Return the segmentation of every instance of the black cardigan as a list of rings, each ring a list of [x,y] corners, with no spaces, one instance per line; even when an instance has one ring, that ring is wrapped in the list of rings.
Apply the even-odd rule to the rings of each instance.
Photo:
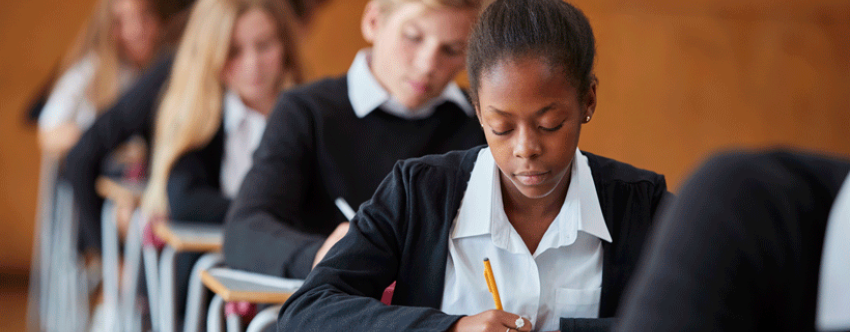
[[[206,146],[191,151],[178,158],[169,174],[167,182],[167,192],[170,209],[169,217],[173,220],[222,224],[231,201],[221,191],[220,176],[223,157],[225,136],[222,124],[216,134]]]
[[[101,163],[108,154],[135,134],[141,135],[150,143],[155,114],[155,107],[158,103],[158,96],[169,76],[173,62],[173,52],[165,51],[159,58],[156,63],[146,70],[131,88],[121,96],[115,105],[98,117],[91,127],[86,131],[66,157],[63,178],[70,182],[73,190],[75,205],[79,209],[80,250],[94,249],[101,250],[100,214],[102,209],[103,199],[98,196],[95,189],[95,182],[101,171]]]
[[[440,311],[448,252],[449,234],[479,151],[479,147],[471,150],[408,160],[398,163],[391,174],[385,179],[371,200],[362,206],[345,237],[333,247],[324,259],[311,273],[304,284],[284,305],[279,320],[279,331],[312,330],[396,331],[409,330],[445,331],[462,316],[448,315]],[[606,330],[610,327],[623,290],[633,271],[659,202],[667,194],[664,176],[612,160],[583,152],[587,156],[603,213],[613,242],[604,242],[603,277],[599,317],[604,319],[561,319],[560,330]],[[397,282],[391,307],[378,302],[384,289],[393,281]]]
[[[283,92],[269,117],[263,137],[254,154],[254,160],[226,217],[223,250],[226,264],[234,268],[289,278],[305,278],[310,271],[316,253],[327,237],[345,219],[333,202],[338,197],[342,197],[354,208],[367,201],[398,160],[476,147],[486,141],[476,117],[468,115],[453,102],[446,102],[436,107],[433,115],[419,120],[402,119],[377,109],[362,118],[357,117],[349,101],[346,76],[322,80]]]
[[[648,251],[623,303],[621,331],[814,331],[821,257],[826,224],[835,198],[850,169],[850,161],[817,155],[779,150],[763,153],[727,153],[714,157],[698,170],[684,186],[676,203],[659,215],[657,230],[652,235]]]

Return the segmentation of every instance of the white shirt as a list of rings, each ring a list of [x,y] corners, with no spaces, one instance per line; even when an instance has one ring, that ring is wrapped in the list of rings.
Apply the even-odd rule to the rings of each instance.
[[[824,242],[819,285],[819,292],[817,310],[816,325],[819,330],[845,330],[850,329],[850,176],[848,176],[838,194],[831,210],[827,224]]]
[[[89,128],[96,118],[98,113],[95,107],[88,98],[87,92],[95,73],[98,62],[96,54],[90,53],[64,73],[56,83],[47,100],[39,118],[39,130],[47,131],[65,123],[74,123],[83,131]],[[125,91],[137,76],[137,71],[123,66],[119,70],[118,76],[119,92]]]
[[[356,115],[361,119],[379,107],[386,112],[399,117],[410,120],[427,118],[433,114],[437,106],[446,101],[454,102],[470,117],[475,115],[474,109],[458,86],[454,82],[450,82],[439,96],[430,100],[416,110],[410,110],[394,98],[384,89],[371,72],[369,65],[371,54],[371,49],[363,49],[358,52],[347,74],[348,96]]]
[[[576,149],[567,195],[559,213],[544,234],[535,252],[531,253],[509,221],[504,211],[499,172],[489,148],[484,148],[479,153],[451,233],[446,271],[446,279],[441,310],[450,314],[472,315],[495,308],[484,277],[483,259],[489,257],[504,310],[524,317],[532,321],[534,331],[558,330],[560,318],[598,318],[602,279],[603,254],[602,241],[612,241],[603,217],[587,158]]]
[[[235,92],[229,90],[225,93],[223,109],[223,121],[225,135],[224,150],[220,176],[221,190],[228,198],[235,198],[244,177],[252,165],[252,155],[258,146],[266,125],[266,116],[246,106]]]

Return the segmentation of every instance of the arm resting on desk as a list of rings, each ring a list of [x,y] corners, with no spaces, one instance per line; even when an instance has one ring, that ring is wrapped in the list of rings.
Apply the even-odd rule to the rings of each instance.
[[[100,248],[100,214],[103,201],[95,192],[95,181],[100,172],[101,162],[112,150],[136,133],[142,133],[149,138],[155,112],[154,107],[160,90],[169,75],[173,59],[172,54],[167,54],[141,76],[137,82],[126,92],[112,108],[102,114],[80,138],[76,145],[67,155],[64,176],[73,186],[75,204],[79,209],[80,227],[84,237],[83,246]]]
[[[322,184],[315,183],[316,161],[312,118],[298,99],[284,93],[270,116],[260,144],[254,153],[254,164],[243,180],[241,187],[226,218],[225,225],[224,252],[226,264],[237,269],[289,278],[304,279],[311,270],[313,260],[319,248],[336,225],[321,226],[328,221],[311,218],[312,211],[305,211],[311,191]]]
[[[406,191],[411,179],[403,179],[402,168],[396,165],[392,174],[381,184],[372,200],[365,204],[352,221],[348,232],[328,253],[309,276],[302,287],[284,305],[278,323],[278,331],[312,330],[321,331],[332,330],[373,331],[377,330],[396,331],[447,331],[461,316],[449,315],[435,308],[411,306],[385,305],[379,301],[385,288],[397,278],[403,244],[409,225],[405,225],[408,201]]]

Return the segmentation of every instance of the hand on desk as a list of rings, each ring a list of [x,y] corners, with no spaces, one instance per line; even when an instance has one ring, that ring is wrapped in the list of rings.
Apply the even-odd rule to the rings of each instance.
[[[522,318],[525,323],[521,328],[516,329],[516,320],[521,316],[514,314],[499,310],[489,310],[473,316],[466,316],[457,321],[449,330],[449,332],[481,331],[504,332],[508,330],[513,331],[520,331],[524,332],[531,331],[532,327],[530,320]]]
[[[316,254],[312,267],[314,267],[320,262],[330,249],[335,244],[344,237],[347,232],[349,228],[349,222],[344,222],[339,224],[336,229],[332,232],[323,244],[319,249]]]

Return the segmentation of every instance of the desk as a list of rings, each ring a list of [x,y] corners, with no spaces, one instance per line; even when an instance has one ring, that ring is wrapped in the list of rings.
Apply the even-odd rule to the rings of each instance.
[[[223,232],[220,225],[211,225],[200,223],[172,221],[147,225],[147,221],[137,211],[132,220],[126,243],[125,254],[126,270],[123,275],[121,295],[121,314],[107,321],[108,327],[120,324],[119,319],[123,320],[127,330],[132,331],[135,297],[139,272],[139,261],[143,254],[151,317],[156,330],[167,332],[175,332],[175,255],[180,252],[208,252],[194,265],[189,284],[184,331],[191,332],[199,332],[202,321],[205,303],[203,285],[200,279],[200,272],[221,263],[223,259],[219,253],[223,240]],[[104,241],[104,302],[111,308],[117,307],[118,239],[114,213],[114,204],[106,204],[102,225]],[[120,200],[138,202],[144,191],[144,184],[101,177],[96,182],[96,191],[111,203]],[[166,243],[161,253],[151,241],[143,241],[146,226],[152,228],[147,230]]]
[[[216,268],[201,272],[201,277],[205,285],[217,294],[210,307],[207,326],[209,331],[220,331],[221,316],[224,302],[243,302],[273,304],[282,304],[303,284],[303,280],[287,279],[260,274],[234,270],[227,268]],[[247,332],[261,331],[275,322],[281,306],[273,306],[259,313],[248,326]],[[227,332],[241,331],[241,318],[239,313],[227,313]]]
[[[96,180],[95,187],[97,193],[103,198],[115,201],[121,199],[130,199],[139,200],[144,192],[145,186],[144,184],[101,176]]]
[[[235,270],[227,268],[214,268],[201,272],[201,279],[205,285],[227,302],[246,302],[270,304],[282,304],[303,284],[303,280],[279,278],[266,275]]]
[[[156,236],[163,240],[178,252],[220,252],[223,241],[223,231],[221,225],[213,225],[194,222],[188,222],[171,221],[163,223],[158,223],[153,226],[153,230]]]

